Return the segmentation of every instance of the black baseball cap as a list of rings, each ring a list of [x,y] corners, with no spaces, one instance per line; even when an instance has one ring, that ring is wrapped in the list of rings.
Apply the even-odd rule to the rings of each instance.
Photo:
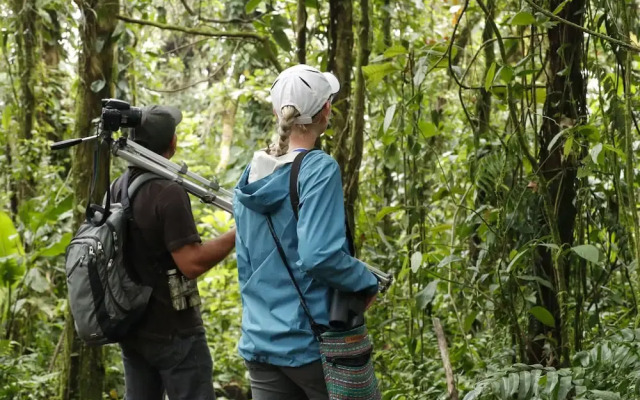
[[[182,120],[182,114],[180,110],[175,107],[170,106],[152,105],[141,108],[142,114],[140,125],[134,129],[133,141],[158,154],[164,153],[168,148],[175,133],[176,127]]]

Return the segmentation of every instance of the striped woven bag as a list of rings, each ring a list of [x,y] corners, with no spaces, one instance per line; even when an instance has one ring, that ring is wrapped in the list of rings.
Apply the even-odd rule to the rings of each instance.
[[[325,378],[330,400],[380,400],[381,396],[375,376],[371,358],[372,344],[365,325],[363,325],[348,331],[340,332],[327,331],[321,335],[320,350]]]

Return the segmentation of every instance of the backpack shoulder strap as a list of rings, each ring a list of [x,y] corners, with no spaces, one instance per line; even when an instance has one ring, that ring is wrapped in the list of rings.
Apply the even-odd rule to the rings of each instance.
[[[122,177],[120,184],[120,189],[121,197],[120,202],[127,215],[131,216],[131,204],[139,188],[149,181],[163,178],[150,172],[146,172],[134,178],[130,184],[129,181],[129,170]]]
[[[299,153],[294,160],[291,167],[289,188],[290,200],[291,204],[294,214],[296,220],[298,219],[299,207],[298,180],[298,178],[302,162],[305,156],[313,151],[313,150],[309,151],[304,151]]]
[[[290,200],[294,215],[296,220],[298,220],[299,212],[299,203],[298,182],[298,178],[302,162],[305,156],[315,150],[308,151],[304,151],[297,155],[292,164],[290,175],[290,183],[289,188]],[[353,236],[345,214],[345,226],[348,245],[351,255],[355,256],[355,249]]]
[[[146,172],[141,175],[135,178],[133,182],[129,186],[127,192],[127,196],[130,202],[132,202],[138,190],[147,182],[153,180],[165,179],[151,172]]]

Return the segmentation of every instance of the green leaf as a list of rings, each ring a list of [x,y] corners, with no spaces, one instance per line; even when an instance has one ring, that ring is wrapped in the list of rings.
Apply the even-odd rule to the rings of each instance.
[[[547,380],[545,388],[544,393],[550,395],[550,398],[554,398],[555,400],[555,396],[552,396],[557,386],[559,379],[559,377],[556,371],[549,371],[547,374]]]
[[[277,44],[284,50],[288,52],[292,49],[289,39],[286,34],[283,30],[276,30],[272,32],[272,35]]]
[[[318,0],[305,0],[305,5],[308,9],[309,8],[319,9]]]
[[[395,57],[399,55],[404,55],[408,53],[406,48],[404,46],[400,45],[394,45],[385,50],[384,54],[384,58],[391,58]]]
[[[6,257],[14,255],[24,255],[24,250],[19,236],[13,222],[7,213],[0,211],[0,257]]]
[[[564,0],[561,4],[557,6],[553,12],[554,15],[558,15],[571,0]]]
[[[545,325],[551,327],[555,327],[555,320],[552,314],[545,308],[541,306],[535,306],[529,310],[529,313],[533,315],[536,319]]]
[[[36,292],[41,293],[45,292],[49,288],[49,284],[47,280],[43,276],[39,269],[35,268],[31,268],[27,273],[25,277],[25,284]]]
[[[478,311],[472,311],[470,314],[465,317],[464,324],[464,332],[467,333],[471,330],[474,321],[475,321],[478,314]]]
[[[367,79],[369,84],[373,86],[377,85],[383,78],[399,69],[390,62],[386,63],[376,64],[367,65],[362,67],[362,70]]]
[[[36,256],[49,257],[54,257],[65,253],[66,249],[70,242],[72,238],[72,233],[68,232],[63,235],[59,241],[46,248],[42,249]]]
[[[616,154],[620,157],[621,161],[626,161],[626,154],[620,149],[609,144],[604,144],[603,147],[606,150],[612,152]]]
[[[492,86],[495,75],[497,65],[494,61],[489,68],[486,75],[485,80],[485,90],[488,91],[491,87]]]
[[[590,155],[592,159],[595,164],[599,164],[600,156],[599,158],[601,151],[602,153],[603,145],[602,143],[597,143],[590,151]]]
[[[418,251],[413,253],[410,260],[411,262],[411,268],[412,272],[416,273],[419,269],[422,263],[423,257],[421,252]]]
[[[429,138],[434,136],[438,134],[437,128],[436,127],[434,123],[422,120],[418,122],[418,126],[420,130],[425,138]]]
[[[463,261],[461,260],[463,259],[456,255],[452,254],[447,256],[441,260],[437,266],[438,269],[443,268],[441,267],[447,266],[455,262]]]
[[[396,206],[390,207],[392,206],[387,206],[385,207],[384,207],[377,213],[375,218],[376,222],[378,222],[384,218],[387,215],[396,211],[401,210],[404,208],[400,206]]]
[[[589,393],[595,395],[597,399],[602,400],[621,400],[621,398],[619,394],[614,392],[609,391],[593,390],[589,390]]]
[[[502,82],[506,83],[504,84],[509,84],[512,80],[514,76],[514,70],[507,66],[502,66],[497,74],[500,78]]]
[[[543,278],[538,276],[524,275],[521,275],[517,276],[517,280],[518,279],[527,281],[536,282],[543,286],[548,287],[548,288],[553,290],[554,289],[551,283],[547,280]]]
[[[549,143],[547,147],[547,150],[551,152],[555,144],[565,131],[560,131],[555,135]]]
[[[432,302],[434,297],[437,290],[437,286],[440,280],[436,278],[436,280],[430,282],[426,287],[416,294],[416,304],[419,309],[423,310]]]
[[[6,106],[2,116],[2,126],[4,130],[8,130],[9,129],[9,125],[11,121],[12,114],[13,108],[11,104]]]
[[[536,21],[535,17],[529,12],[524,11],[520,11],[509,20],[509,24],[518,26],[529,25],[534,24]]]
[[[90,86],[91,91],[95,93],[97,93],[101,91],[105,86],[106,85],[106,81],[103,79],[99,80],[97,80],[92,82]]]
[[[564,376],[560,378],[558,393],[557,400],[565,400],[567,397],[572,388],[572,377],[570,376]]]
[[[385,116],[383,123],[383,132],[386,132],[391,124],[392,121],[395,113],[396,108],[396,104],[394,104],[390,106],[386,109]]]
[[[258,6],[262,1],[263,0],[249,0],[245,6],[245,12],[248,14],[252,13]]]
[[[518,400],[525,400],[529,398],[529,394],[532,386],[532,376],[530,371],[519,371],[520,378],[519,380],[520,382],[518,394]]]
[[[568,157],[571,152],[573,144],[574,139],[572,135],[570,135],[566,140],[565,142],[563,151],[564,157]]]
[[[511,271],[513,267],[516,263],[523,255],[527,253],[529,249],[527,249],[529,248],[525,249],[514,257],[513,258],[507,267],[507,272],[511,272]]]
[[[571,250],[579,256],[592,263],[598,264],[599,258],[599,249],[592,245],[586,244],[584,245],[580,245],[572,247]]]

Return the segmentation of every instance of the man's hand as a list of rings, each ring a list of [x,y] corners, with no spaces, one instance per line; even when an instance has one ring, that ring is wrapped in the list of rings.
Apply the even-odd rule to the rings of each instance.
[[[206,272],[225,258],[232,251],[235,246],[235,241],[236,229],[234,228],[224,234],[214,239],[201,243],[194,243],[186,245],[172,252],[172,256],[176,264],[184,276],[190,279],[194,279]]]

